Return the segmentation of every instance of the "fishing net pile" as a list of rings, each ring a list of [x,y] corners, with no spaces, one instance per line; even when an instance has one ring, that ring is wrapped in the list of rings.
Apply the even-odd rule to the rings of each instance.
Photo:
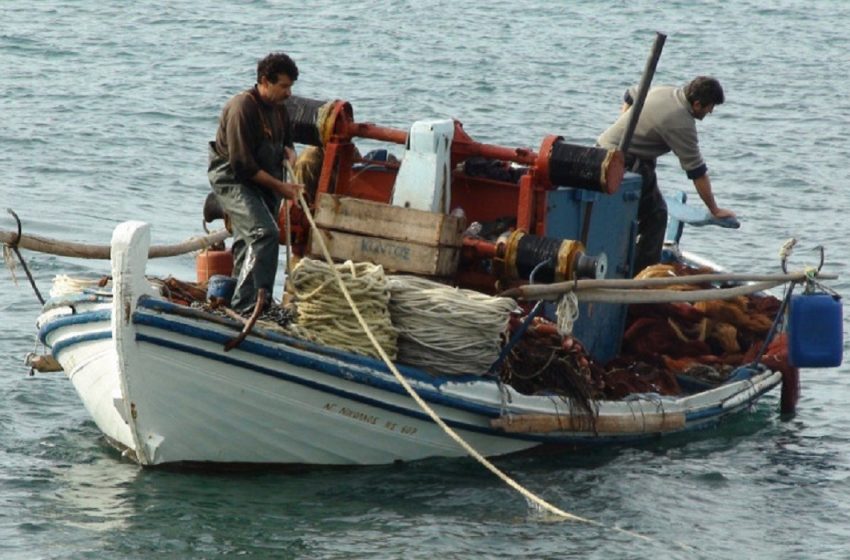
[[[595,401],[604,397],[599,380],[598,369],[580,342],[570,335],[562,335],[555,324],[537,316],[532,321],[522,337],[510,350],[499,372],[501,380],[523,394],[546,394],[558,396],[570,402],[571,410],[590,418],[594,418],[596,409]],[[525,320],[517,317],[511,324],[511,330],[516,331]]]
[[[323,261],[304,258],[295,267],[289,280],[289,289],[294,296],[297,313],[297,321],[289,327],[296,335],[328,346],[375,357],[379,355],[368,339],[340,289],[339,284],[329,265]],[[395,359],[397,352],[397,332],[393,325],[388,307],[390,295],[383,267],[369,263],[346,262],[335,266],[361,315],[388,356]]]
[[[393,323],[399,333],[398,356],[400,362],[416,366],[437,375],[484,374],[498,358],[511,314],[517,307],[512,299],[489,296],[475,291],[456,288],[418,277],[398,275],[387,277],[391,295],[389,307]]]
[[[710,388],[726,381],[733,370],[756,359],[765,346],[759,362],[774,370],[785,371],[789,369],[786,337],[780,334],[764,345],[773,321],[781,305],[780,300],[770,295],[753,294],[726,300],[716,300],[693,303],[671,303],[630,305],[621,350],[618,356],[604,364],[595,363],[577,339],[561,335],[556,325],[543,319],[535,319],[523,340],[511,351],[501,371],[502,379],[524,394],[553,393],[588,407],[592,401],[604,399],[619,400],[632,394],[653,393],[664,395],[680,395],[689,391]],[[684,275],[705,272],[682,267],[669,267],[664,271],[655,270],[655,275]],[[679,285],[682,290],[707,289],[710,285]],[[511,328],[516,329],[521,322],[517,320]]]
[[[753,361],[760,352],[782,302],[774,296],[763,294],[751,294],[724,300],[712,300],[693,303],[674,303],[635,305],[630,306],[621,354],[620,361],[639,361],[682,376],[694,378],[709,384],[716,384],[725,380],[736,367]],[[762,362],[772,369],[782,370],[790,367],[787,361],[787,344],[785,335],[773,339],[767,347]],[[657,269],[676,276],[682,276],[704,272],[683,266],[657,265]],[[695,284],[681,287],[681,289],[706,289],[712,286]]]

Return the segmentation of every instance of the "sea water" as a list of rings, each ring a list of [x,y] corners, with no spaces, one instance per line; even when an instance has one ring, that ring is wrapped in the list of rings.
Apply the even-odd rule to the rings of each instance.
[[[256,60],[274,49],[291,53],[302,71],[294,89],[299,96],[350,101],[357,120],[404,128],[420,118],[457,118],[477,141],[537,149],[546,134],[560,134],[569,142],[588,145],[617,116],[624,88],[638,82],[657,30],[668,35],[654,84],[681,84],[699,74],[715,75],[726,88],[726,102],[698,126],[718,203],[737,212],[741,229],[693,228],[685,232],[683,246],[737,272],[779,272],[779,246],[791,236],[800,239],[789,267],[817,264],[816,244],[826,246],[825,271],[841,276],[831,287],[850,294],[848,162],[850,99],[850,4],[842,0],[565,2],[333,1],[0,0],[0,206],[15,209],[28,233],[87,243],[107,243],[116,224],[129,218],[151,222],[153,243],[174,243],[201,232],[201,208],[207,191],[206,142],[213,138],[220,109],[229,96],[254,84]],[[0,559],[160,558],[847,558],[850,535],[850,367],[802,371],[802,395],[796,416],[780,419],[776,393],[719,429],[635,447],[498,461],[509,474],[556,506],[602,525],[549,521],[531,511],[525,500],[470,459],[431,460],[396,466],[249,474],[144,471],[107,447],[64,374],[28,374],[23,355],[36,349],[34,322],[40,307],[20,268],[0,273]],[[55,274],[94,276],[109,272],[107,263],[24,252],[38,285],[46,293]],[[700,202],[672,154],[659,160],[660,185],[666,193],[683,190]],[[152,262],[154,273],[195,274],[191,255]],[[11,215],[1,212],[0,229],[13,229]],[[613,530],[613,526],[646,535],[650,542]]]

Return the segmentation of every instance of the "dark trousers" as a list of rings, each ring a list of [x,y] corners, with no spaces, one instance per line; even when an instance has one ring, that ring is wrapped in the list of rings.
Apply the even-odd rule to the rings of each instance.
[[[268,305],[271,301],[278,262],[279,248],[279,229],[276,220],[281,199],[270,192],[264,192],[258,188],[237,184],[224,185],[214,184],[213,189],[230,218],[234,240],[232,246],[234,258],[234,272],[237,276],[237,282],[231,304],[232,308],[238,311],[250,311],[254,306],[259,288],[265,288],[268,298],[263,305]]]
[[[641,175],[643,183],[638,211],[638,236],[634,268],[635,275],[648,266],[656,264],[660,261],[667,225],[668,214],[666,204],[659,189],[655,168],[655,160],[637,160],[635,171]],[[627,164],[630,169],[634,169],[635,160],[627,157]],[[631,160],[632,165],[628,165]]]

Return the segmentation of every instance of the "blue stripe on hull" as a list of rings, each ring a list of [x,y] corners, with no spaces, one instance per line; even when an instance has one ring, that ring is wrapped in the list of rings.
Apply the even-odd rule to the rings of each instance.
[[[265,339],[324,356],[328,356],[390,375],[391,373],[382,360],[333,348],[259,327],[255,325],[253,332],[259,334]],[[449,377],[436,377],[420,369],[398,363],[397,369],[407,378],[438,387],[444,383],[487,382],[496,383],[495,379],[491,379],[475,375],[461,375]],[[185,310],[185,307],[166,301],[143,296],[139,299],[138,306],[167,314],[179,310]],[[237,331],[241,330],[243,325],[227,318],[226,322]],[[139,312],[134,318],[138,323],[139,316],[145,316]],[[198,313],[203,316],[203,311]],[[195,318],[202,321],[202,318]]]
[[[237,347],[240,351],[309,369],[334,377],[351,381],[400,395],[408,395],[403,387],[394,379],[385,379],[369,373],[358,371],[357,367],[368,368],[357,360],[339,360],[335,363],[324,357],[304,355],[285,348],[268,346],[253,340],[245,340]],[[233,337],[226,334],[191,325],[176,323],[160,317],[136,313],[135,323],[222,345]],[[447,396],[433,389],[416,390],[429,402],[454,408],[480,415],[494,418],[499,416],[500,411],[498,407],[473,404],[457,398]],[[203,357],[229,362],[231,358],[222,355],[203,352]],[[203,351],[187,346],[181,346],[188,353],[197,353]],[[251,365],[247,362],[239,362],[250,369]],[[138,334],[137,339],[145,335]],[[163,339],[156,339],[166,343]]]
[[[98,310],[62,316],[51,320],[40,328],[38,334],[38,338],[43,344],[47,344],[46,340],[49,334],[56,330],[64,327],[104,321],[110,324],[111,320],[111,310]]]
[[[66,338],[56,344],[51,348],[53,356],[58,359],[59,355],[65,350],[73,346],[86,342],[104,340],[111,340],[112,336],[111,330],[105,330],[78,335]]]
[[[406,395],[406,391],[395,380],[383,379],[354,368],[366,368],[389,374],[383,362],[337,350],[329,350],[315,344],[266,331],[275,342],[288,344],[316,354],[315,358],[278,347],[272,347],[253,340],[245,340],[239,347],[240,351],[283,362],[399,395]],[[154,336],[138,333],[136,340],[221,362],[304,386],[423,421],[431,420],[426,414],[369,397],[234,358]],[[511,434],[498,430],[455,421],[447,421],[453,428],[511,439],[584,447],[611,444],[627,444],[654,439],[668,434],[651,433],[616,436],[583,436]],[[416,368],[405,367],[400,369],[406,377],[431,385],[434,389],[417,389],[418,393],[428,402],[488,418],[496,418],[501,414],[498,407],[474,404],[459,398],[442,394],[436,388],[455,379],[436,379]],[[133,316],[134,323],[222,345],[231,338],[228,334],[173,321],[165,317],[137,312]],[[709,428],[734,412],[719,405],[686,413],[686,427],[669,435]],[[107,309],[60,317],[43,326],[38,333],[43,343],[49,334],[63,327],[111,320],[111,314]],[[70,337],[55,344],[52,349],[55,356],[72,346],[86,342],[112,338],[110,329]],[[140,306],[167,312],[166,308],[175,304],[142,298]],[[769,387],[742,404],[741,408],[748,406],[773,387]],[[479,383],[496,383],[479,377],[465,376],[466,382],[471,379]],[[328,356],[342,363],[329,362]],[[314,347],[323,350],[316,353]]]
[[[430,417],[425,413],[388,403],[384,400],[376,399],[270,368],[257,365],[253,363],[164,339],[143,334],[137,334],[136,341],[143,342],[212,360],[313,389],[320,392],[334,395],[391,412],[424,421],[430,421]],[[366,385],[360,380],[366,378],[363,374],[352,372],[351,376],[345,374],[342,369],[334,366],[327,368],[318,360],[310,360],[297,364],[293,361],[285,360],[285,362]],[[466,423],[443,419],[453,428],[522,440],[539,441],[544,438],[523,435],[506,434],[501,431]],[[478,414],[487,418],[498,418],[498,411],[479,407],[481,411],[474,411],[467,406],[464,411]],[[433,394],[426,396],[420,393],[431,404],[447,404],[450,399],[440,396],[435,399]],[[316,362],[320,367],[311,366],[309,362]],[[337,372],[325,371],[337,369]],[[458,405],[452,408],[461,409]],[[405,393],[402,388],[401,393]]]

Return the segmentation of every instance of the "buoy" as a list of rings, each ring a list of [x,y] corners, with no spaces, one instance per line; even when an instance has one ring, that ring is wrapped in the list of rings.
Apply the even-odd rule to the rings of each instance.
[[[207,282],[212,276],[216,275],[231,276],[233,269],[233,256],[230,250],[204,250],[199,253],[196,259],[196,266],[197,282],[202,283]]]

